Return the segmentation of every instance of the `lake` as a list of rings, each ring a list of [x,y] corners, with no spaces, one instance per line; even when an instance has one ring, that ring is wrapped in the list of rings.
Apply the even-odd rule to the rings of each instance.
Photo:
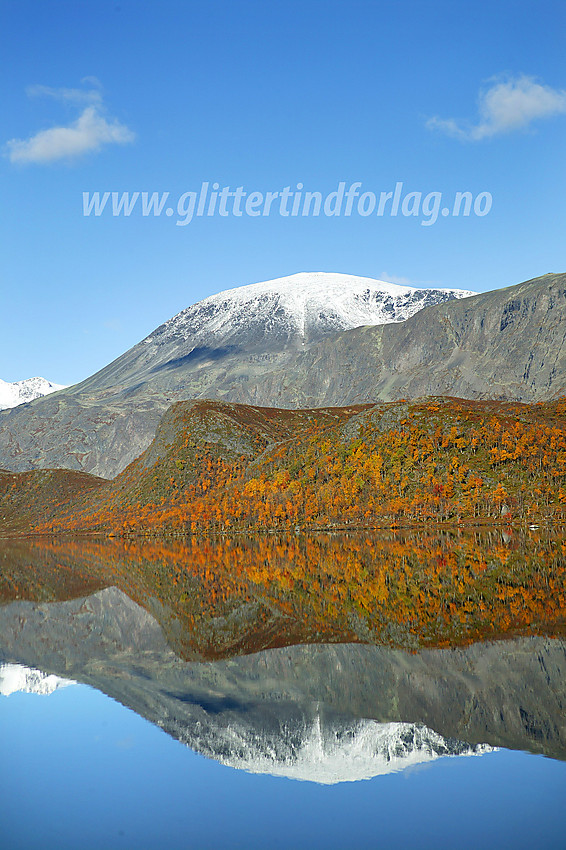
[[[565,564],[561,533],[497,528],[404,533],[170,540],[67,539],[3,541],[0,547],[0,846],[4,848],[218,848],[563,847],[566,822],[563,800],[566,783],[566,693]]]

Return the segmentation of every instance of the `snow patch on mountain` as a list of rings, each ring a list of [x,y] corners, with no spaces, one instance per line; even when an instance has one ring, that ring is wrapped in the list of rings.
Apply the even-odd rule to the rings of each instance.
[[[227,290],[206,298],[183,311],[162,325],[147,338],[143,343],[166,344],[174,340],[178,342],[191,339],[194,345],[208,344],[211,338],[221,338],[224,342],[255,330],[258,337],[272,340],[298,337],[310,341],[329,334],[366,325],[379,325],[404,321],[424,307],[456,298],[468,297],[477,294],[466,290],[438,288],[432,289],[421,289],[368,278],[335,273],[317,272],[307,272]]]
[[[7,664],[0,664],[0,695],[7,696],[17,692],[32,693],[40,695],[48,695],[61,688],[77,683],[72,680],[69,680],[18,664]]]
[[[11,383],[0,380],[0,410],[12,408],[65,388],[65,385],[61,385],[53,383],[42,377],[35,377]]]

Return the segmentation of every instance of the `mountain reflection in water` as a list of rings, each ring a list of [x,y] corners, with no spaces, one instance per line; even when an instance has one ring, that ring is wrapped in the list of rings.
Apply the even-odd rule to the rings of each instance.
[[[204,755],[239,768],[325,783],[367,778],[447,755],[474,755],[502,746],[566,759],[563,707],[566,701],[566,643],[564,639],[564,559],[559,539],[533,535],[504,536],[496,530],[455,535],[380,536],[172,542],[75,541],[6,543],[1,553],[0,681],[13,682],[16,670],[25,688],[34,690],[22,670],[32,667],[38,687],[47,687],[39,672],[93,685]]]

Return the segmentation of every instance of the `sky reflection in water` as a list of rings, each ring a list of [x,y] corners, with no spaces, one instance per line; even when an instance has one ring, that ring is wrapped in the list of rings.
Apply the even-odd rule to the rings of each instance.
[[[562,848],[566,823],[562,797],[566,783],[566,764],[547,758],[502,750],[476,757],[448,757],[420,767],[366,781],[326,786],[234,770],[198,755],[128,709],[90,687],[76,685],[45,696],[17,693],[0,698],[0,807],[2,846],[8,850],[23,848],[154,848],[166,846],[201,848],[298,848],[457,847]]]

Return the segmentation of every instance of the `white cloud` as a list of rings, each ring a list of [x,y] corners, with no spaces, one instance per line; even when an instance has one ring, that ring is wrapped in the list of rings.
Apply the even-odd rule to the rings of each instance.
[[[82,78],[81,83],[93,86],[102,89],[102,85],[100,81],[97,77],[93,75],[89,75]]]
[[[495,82],[488,88],[479,93],[479,121],[475,124],[464,123],[452,118],[444,119],[433,117],[427,121],[427,127],[438,130],[460,139],[477,141],[518,130],[525,129],[534,121],[566,112],[566,91],[554,89],[538,82],[532,77],[523,75]]]
[[[46,96],[68,103],[78,105],[86,105],[77,119],[68,125],[56,126],[41,131],[27,139],[12,139],[6,143],[6,154],[12,163],[23,164],[35,163],[39,164],[72,159],[89,152],[97,152],[102,146],[110,144],[126,144],[135,140],[135,135],[128,127],[114,119],[108,118],[104,112],[99,81],[90,77],[83,80],[91,88],[85,89],[52,88],[45,86],[34,86],[27,89],[28,96]]]
[[[75,103],[102,103],[102,97],[101,92],[97,89],[54,88],[42,85],[29,86],[26,90],[26,94],[31,97],[45,96],[64,101]]]
[[[415,284],[408,278],[394,275],[390,275],[386,272],[383,272],[378,276],[381,281],[403,286],[414,286]]]

